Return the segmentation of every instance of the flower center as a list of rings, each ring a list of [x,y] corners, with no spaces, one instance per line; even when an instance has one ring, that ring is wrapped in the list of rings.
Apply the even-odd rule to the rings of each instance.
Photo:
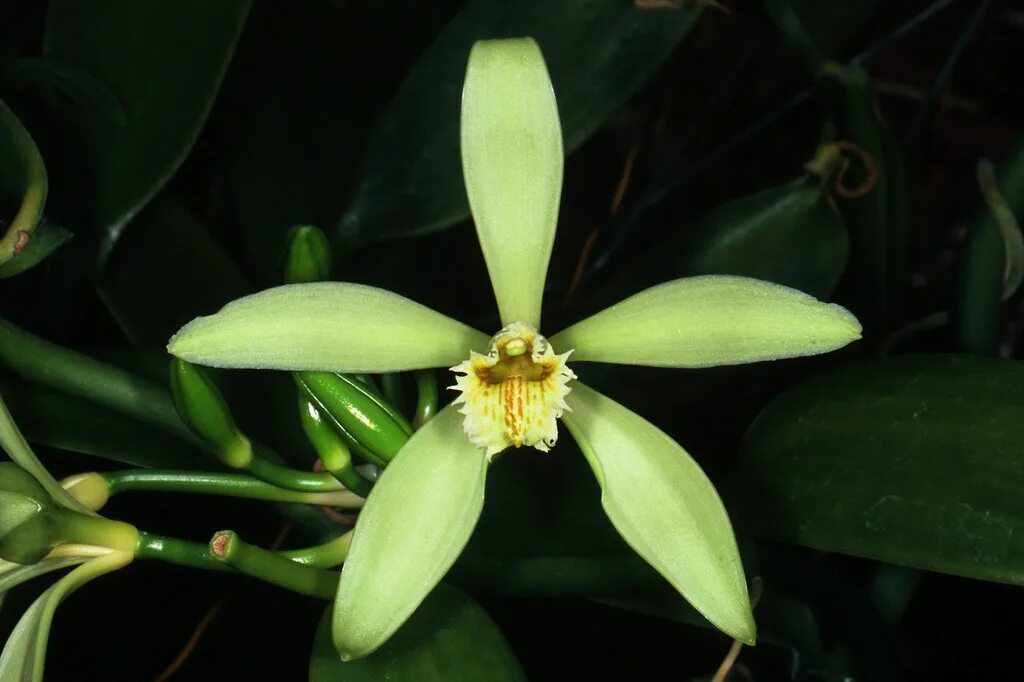
[[[566,384],[577,376],[564,364],[572,351],[556,355],[547,340],[533,328],[522,323],[512,323],[493,337],[490,351],[485,355],[473,352],[468,360],[451,369],[459,375],[453,388],[462,392],[454,402],[463,405],[460,411],[465,416],[464,429],[471,442],[485,449],[490,457],[510,446],[531,446],[546,452],[557,440],[557,420],[568,407],[564,399],[571,390]]]

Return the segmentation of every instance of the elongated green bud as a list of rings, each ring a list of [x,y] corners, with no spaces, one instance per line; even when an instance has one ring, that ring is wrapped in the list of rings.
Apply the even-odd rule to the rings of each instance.
[[[300,372],[297,376],[301,387],[314,405],[320,408],[322,415],[330,418],[340,429],[374,457],[386,463],[391,460],[412,434],[412,429],[407,420],[386,401],[368,386],[349,376],[322,372]]]
[[[247,467],[253,457],[252,447],[248,439],[236,427],[228,405],[210,377],[198,367],[175,357],[171,364],[170,383],[175,406],[182,420],[202,439],[211,446],[220,460],[230,467],[240,469]]]
[[[300,419],[304,430],[326,469],[330,473],[350,491],[364,498],[368,495],[372,485],[368,480],[362,477],[356,469],[350,451],[343,438],[330,423],[324,421],[321,410],[300,390],[299,401]]]
[[[330,278],[331,255],[329,242],[323,231],[312,225],[295,226],[289,233],[284,277],[285,283],[292,284],[324,281]]]

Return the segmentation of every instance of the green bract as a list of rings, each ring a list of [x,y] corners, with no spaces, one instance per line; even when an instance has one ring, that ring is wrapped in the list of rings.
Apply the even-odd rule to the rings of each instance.
[[[543,58],[532,39],[477,42],[470,57],[463,96],[462,147],[466,187],[503,323],[539,324],[541,296],[555,231],[563,162],[557,109]],[[602,488],[605,511],[624,539],[713,623],[734,638],[753,643],[755,632],[743,571],[727,514],[708,478],[680,446],[647,421],[577,381],[571,381],[564,420],[586,456]],[[359,519],[339,585],[333,624],[333,639],[343,659],[365,656],[388,639],[445,574],[468,540],[482,507],[488,457],[466,437],[457,408],[448,407],[427,423],[404,446],[376,484]],[[321,283],[281,287],[233,302],[217,314],[191,322],[170,341],[169,352],[189,361],[219,366],[345,372],[381,372],[454,365],[489,347],[488,336],[389,292],[353,284]],[[742,277],[706,276],[669,282],[636,295],[552,337],[552,346],[563,352],[574,348],[572,359],[680,368],[754,362],[831,351],[860,337],[860,325],[849,312],[788,288]]]

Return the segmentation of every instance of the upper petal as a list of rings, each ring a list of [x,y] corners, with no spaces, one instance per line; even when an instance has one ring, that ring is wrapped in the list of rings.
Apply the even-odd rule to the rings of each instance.
[[[357,658],[373,652],[401,626],[449,569],[467,543],[483,506],[487,459],[483,450],[471,444],[462,431],[462,416],[450,405],[416,432],[384,472],[370,494],[355,527],[351,548],[342,571],[334,613],[333,632],[334,644],[344,659]]]
[[[470,54],[462,98],[461,146],[464,177],[468,199],[497,300],[503,326],[517,321],[539,328],[542,294],[557,221],[563,170],[562,136],[555,97],[542,54],[533,39],[478,41]]]
[[[746,363],[817,354],[835,350],[861,337],[861,325],[851,313],[841,306],[821,302],[804,293],[784,286],[745,277],[710,275],[675,280],[648,289],[606,309],[551,337],[551,343],[557,348],[574,348],[573,360],[674,367],[703,367]]]
[[[670,582],[709,621],[734,638],[752,644],[756,635],[743,569],[729,519],[718,494],[700,467],[675,441],[647,421],[612,400],[576,381],[567,400],[573,412],[566,412],[562,419],[580,446],[602,488],[602,503],[610,520],[629,545]]]
[[[470,349],[486,350],[490,339],[476,330],[399,295],[378,288],[348,283],[324,282],[277,287],[232,301],[214,315],[193,319],[170,340],[168,352],[192,363],[221,367],[349,372],[386,372],[452,365],[465,357]]]

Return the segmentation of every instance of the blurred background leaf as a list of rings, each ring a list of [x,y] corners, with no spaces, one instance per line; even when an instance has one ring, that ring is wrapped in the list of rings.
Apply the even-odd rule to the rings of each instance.
[[[459,97],[466,58],[473,40],[530,35],[536,39],[544,54],[556,93],[567,154],[580,144],[633,93],[694,26],[700,14],[699,7],[675,12],[647,12],[625,3],[597,2],[553,5],[539,0],[512,3],[471,0],[442,32],[407,77],[372,132],[361,177],[352,200],[340,222],[338,235],[344,245],[440,230],[469,216],[458,152]],[[604,36],[600,42],[590,39],[595,33]]]
[[[1024,547],[1013,538],[1024,517],[1024,503],[1018,492],[1024,484],[1024,460],[1020,457],[1024,423],[1019,417],[1024,398],[1024,368],[1017,362],[950,355],[920,355],[849,365],[808,380],[773,401],[751,426],[737,476],[750,516],[745,522],[769,537],[810,547],[975,578],[1014,583],[1024,581]]]
[[[181,165],[196,138],[215,97],[250,6],[247,0],[210,3],[198,0],[168,4],[135,3],[128,0],[107,0],[85,4],[69,0],[54,0],[50,3],[41,57],[54,68],[36,70],[39,79],[66,78],[63,74],[79,69],[111,91],[124,117],[112,116],[109,108],[80,107],[74,116],[65,116],[66,103],[58,103],[48,122],[53,164],[61,170],[54,178],[63,190],[54,195],[56,215],[73,228],[81,227],[97,243],[99,263],[103,261],[128,222]]]
[[[309,675],[310,682],[360,681],[427,682],[524,681],[526,678],[512,650],[499,629],[483,609],[468,596],[456,589],[442,583],[426,599],[422,605],[391,639],[375,652],[364,658],[347,662],[340,660],[331,638],[331,609],[327,609],[321,619],[313,645]]]

